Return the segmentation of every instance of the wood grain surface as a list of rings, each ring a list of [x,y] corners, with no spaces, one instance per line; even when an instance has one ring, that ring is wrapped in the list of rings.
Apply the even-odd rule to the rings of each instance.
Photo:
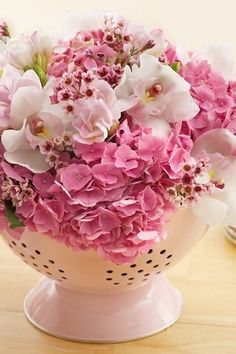
[[[222,229],[215,228],[208,231],[204,238],[184,260],[168,272],[168,277],[183,294],[185,301],[184,313],[177,323],[163,332],[151,337],[133,342],[118,344],[81,344],[58,339],[45,334],[33,327],[26,319],[23,312],[23,301],[26,294],[36,283],[40,279],[40,275],[33,270],[11,253],[10,249],[0,239],[0,354],[48,354],[67,353],[90,354],[229,354],[236,354],[236,248],[224,237]]]

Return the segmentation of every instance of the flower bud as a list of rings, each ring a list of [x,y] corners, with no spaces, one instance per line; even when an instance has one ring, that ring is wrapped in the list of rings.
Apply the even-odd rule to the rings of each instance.
[[[7,60],[9,64],[17,68],[18,69],[23,69],[26,67],[31,67],[33,66],[34,54],[34,46],[32,41],[29,37],[22,34],[23,35],[13,38],[10,39],[7,44],[6,49]]]

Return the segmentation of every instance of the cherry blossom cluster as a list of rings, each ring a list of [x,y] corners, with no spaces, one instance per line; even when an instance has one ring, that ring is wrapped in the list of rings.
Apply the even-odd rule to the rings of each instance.
[[[195,52],[189,52],[168,42],[159,28],[151,31],[126,20],[116,13],[89,13],[84,15],[71,13],[66,21],[64,37],[52,38],[48,35],[37,31],[31,34],[11,38],[6,23],[0,23],[0,37],[3,48],[0,55],[0,187],[0,224],[14,237],[20,237],[26,228],[53,238],[78,251],[93,249],[102,257],[118,264],[133,262],[138,255],[146,252],[156,243],[167,237],[166,224],[178,208],[188,208],[205,222],[212,225],[218,223],[235,224],[236,202],[236,85],[232,56],[226,47],[207,47]]]

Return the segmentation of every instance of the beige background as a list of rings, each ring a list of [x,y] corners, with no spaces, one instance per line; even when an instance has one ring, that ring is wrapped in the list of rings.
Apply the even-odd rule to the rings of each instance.
[[[67,10],[75,10],[85,11],[91,9],[117,10],[128,18],[146,26],[150,28],[161,27],[165,30],[167,37],[177,42],[184,42],[188,48],[193,49],[198,47],[207,42],[222,43],[229,43],[232,47],[234,53],[236,54],[236,0],[127,0],[44,0],[0,0],[0,17],[8,21],[14,33],[27,31],[42,26],[46,29],[58,29],[62,27],[62,21],[63,13]]]

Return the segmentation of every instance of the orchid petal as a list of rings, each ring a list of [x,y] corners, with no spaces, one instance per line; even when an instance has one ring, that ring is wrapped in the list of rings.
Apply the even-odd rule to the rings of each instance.
[[[40,152],[39,150],[19,150],[11,153],[7,152],[4,153],[4,158],[10,163],[19,165],[27,168],[31,171],[35,173],[44,172],[48,170],[50,168],[48,164],[46,163],[45,158]]]
[[[205,195],[200,198],[196,203],[193,203],[192,207],[193,213],[199,217],[203,220],[209,225],[219,225],[224,222],[223,221],[225,217],[227,211],[227,207],[226,203]]]
[[[42,108],[44,100],[44,95],[41,90],[31,86],[27,87],[28,86],[19,88],[12,98],[10,117],[11,117],[10,121],[13,128],[16,129],[20,129],[24,120],[34,114],[37,114]]]
[[[228,156],[232,155],[233,152],[236,151],[236,136],[227,129],[213,129],[203,134],[195,141],[192,152],[192,156],[197,157],[202,155],[202,151],[204,151],[208,154],[220,153],[220,154],[224,156]]]
[[[95,31],[103,26],[103,22],[104,14],[100,11],[90,11],[84,14],[81,13],[77,11],[67,11],[64,20],[64,29],[65,37],[66,39],[70,39],[76,35],[79,31],[88,31],[92,30]]]
[[[14,129],[5,130],[2,134],[1,140],[4,147],[8,153],[11,153],[18,149],[22,150],[26,150],[30,149],[30,147],[29,143],[26,138],[25,132],[26,128],[26,120],[25,120],[21,129],[19,130],[12,130]]]

